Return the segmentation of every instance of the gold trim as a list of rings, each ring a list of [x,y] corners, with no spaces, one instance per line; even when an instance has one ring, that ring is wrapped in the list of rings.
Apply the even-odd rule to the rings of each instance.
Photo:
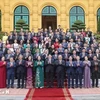
[[[32,89],[29,95],[27,100],[32,100],[35,89]]]
[[[66,88],[62,89],[66,100],[72,100],[69,96],[69,95],[66,90]]]

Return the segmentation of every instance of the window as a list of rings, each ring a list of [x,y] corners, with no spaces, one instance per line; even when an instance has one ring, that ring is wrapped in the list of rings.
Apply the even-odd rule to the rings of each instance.
[[[47,7],[43,8],[42,12],[42,16],[56,16],[57,14],[56,9],[54,7],[50,6],[45,6]]]
[[[85,22],[85,16],[83,8],[82,8],[78,6],[74,6],[76,7],[72,7],[70,11],[70,29],[76,20],[81,20],[84,24]]]
[[[99,21],[100,15],[100,7],[97,12],[97,23]]]
[[[1,23],[1,9],[0,12],[0,32],[2,30]]]
[[[23,19],[26,23],[27,24],[29,25],[29,11],[27,7],[21,5],[21,6],[16,7],[14,13],[14,29],[16,24],[16,23],[19,19]]]

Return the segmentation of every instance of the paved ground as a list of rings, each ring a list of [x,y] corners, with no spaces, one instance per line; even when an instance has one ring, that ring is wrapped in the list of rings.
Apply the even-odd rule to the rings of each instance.
[[[71,94],[74,99],[75,100],[100,100],[100,88],[95,88],[87,89],[83,89],[77,88],[79,89],[69,89]],[[28,91],[28,89],[0,89],[0,100],[24,100],[25,97]]]
[[[99,82],[99,88],[93,88],[85,89],[86,88],[79,89],[81,88],[73,89],[69,89],[70,92],[74,100],[100,100],[100,79]],[[8,89],[0,89],[0,100],[24,100],[25,97],[28,92],[28,89],[15,89],[17,88],[11,89],[12,88]],[[16,87],[16,84],[15,85]]]

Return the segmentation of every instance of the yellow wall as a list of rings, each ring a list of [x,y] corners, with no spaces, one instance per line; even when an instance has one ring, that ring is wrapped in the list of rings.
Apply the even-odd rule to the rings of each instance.
[[[68,29],[69,27],[69,13],[70,9],[74,6],[80,6],[84,9],[85,13],[85,19],[86,27],[90,27],[90,29],[95,32],[96,32],[97,28],[97,11],[100,6],[100,0],[0,0],[0,8],[2,12],[2,31],[11,32],[9,31],[13,30],[14,22],[13,23],[14,19],[14,10],[17,6],[22,5],[26,6],[29,10],[30,14],[30,19],[29,17],[30,23],[30,31],[33,27],[34,28],[36,32],[38,28],[41,28],[41,15],[42,9],[46,6],[51,6],[55,7],[55,8],[57,11],[57,25],[60,24],[64,29],[65,31],[67,27]]]

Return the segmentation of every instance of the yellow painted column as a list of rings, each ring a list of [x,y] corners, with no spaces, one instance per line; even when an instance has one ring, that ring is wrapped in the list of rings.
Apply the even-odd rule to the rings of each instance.
[[[38,0],[33,0],[33,5],[32,3],[33,8],[33,12],[32,21],[32,29],[33,27],[36,32],[39,26],[37,25],[39,24],[38,17]]]
[[[88,24],[90,29],[94,32],[95,30],[95,23],[94,25],[95,21],[94,10],[94,0],[89,0],[89,5],[88,18],[88,22],[89,20]]]
[[[4,31],[9,33],[10,31],[10,10],[9,5],[10,7],[9,0],[4,0]]]
[[[66,0],[61,0],[61,25],[64,30],[65,31],[67,27],[67,23],[66,12]]]

